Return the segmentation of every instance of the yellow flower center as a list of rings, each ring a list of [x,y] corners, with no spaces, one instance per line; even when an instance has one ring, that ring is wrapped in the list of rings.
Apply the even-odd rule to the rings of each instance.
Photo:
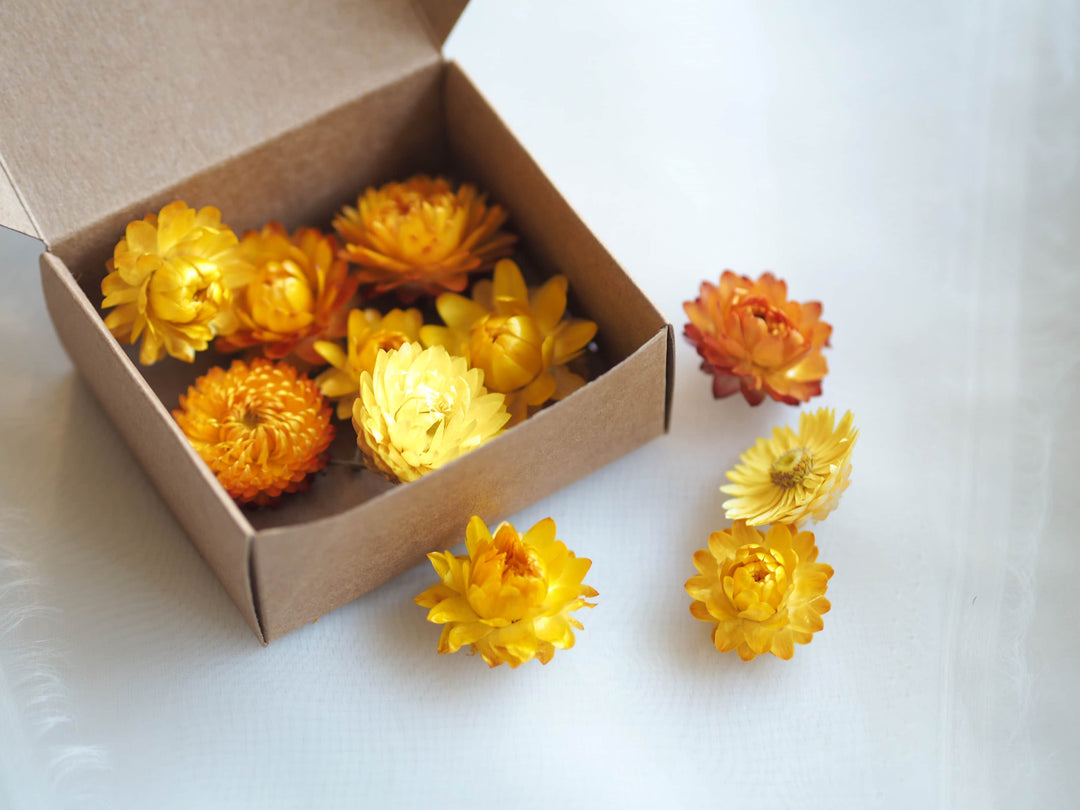
[[[361,371],[373,371],[379,350],[393,351],[410,342],[409,336],[402,332],[387,330],[380,330],[365,338],[358,351],[354,349],[353,377],[358,379]]]
[[[724,592],[741,617],[755,621],[763,621],[776,613],[790,589],[790,579],[782,554],[773,549],[757,544],[740,546],[733,558],[724,565],[722,579]]]
[[[490,390],[505,393],[516,391],[532,382],[543,369],[543,336],[534,319],[527,315],[504,316],[491,314],[483,318],[472,327],[470,338],[470,357],[472,365],[484,371],[484,384]]]
[[[533,609],[543,604],[548,592],[547,570],[542,558],[535,549],[523,542],[520,534],[509,525],[503,525],[497,532],[491,544],[479,551],[474,562],[468,599],[473,608],[481,618],[496,618],[512,622],[522,619]]]
[[[779,456],[772,464],[770,468],[770,478],[775,485],[784,488],[791,488],[801,483],[813,467],[813,458],[807,449],[803,447],[796,447]]]
[[[252,318],[259,327],[278,333],[291,333],[307,327],[314,319],[315,297],[305,272],[296,262],[287,259],[283,261],[268,261],[259,268],[247,288],[247,302]]]
[[[426,262],[442,260],[460,245],[467,222],[468,211],[458,204],[456,197],[449,189],[434,191],[426,195],[414,190],[399,186],[383,195],[372,215],[369,227],[377,233],[387,232],[396,235],[396,244],[402,256],[413,261]]]
[[[212,321],[228,298],[228,292],[221,282],[221,274],[214,264],[177,259],[166,262],[157,261],[159,266],[150,278],[147,288],[149,307],[156,317],[178,324],[203,324]]]

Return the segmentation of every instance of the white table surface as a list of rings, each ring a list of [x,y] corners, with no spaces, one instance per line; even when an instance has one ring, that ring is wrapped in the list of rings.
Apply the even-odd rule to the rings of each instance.
[[[796,299],[820,299],[835,330],[823,395],[811,404],[854,409],[861,430],[852,485],[838,511],[817,529],[822,559],[835,567],[824,630],[789,662],[717,654],[683,590],[692,552],[725,523],[717,486],[739,452],[774,425],[796,421],[799,410],[770,401],[754,409],[737,397],[715,402],[692,348],[679,339],[672,433],[515,516],[519,529],[552,514],[567,544],[595,562],[588,580],[601,594],[575,647],[547,665],[489,671],[477,657],[435,655],[437,632],[411,598],[434,580],[426,562],[363,598],[263,649],[176,524],[63,354],[45,314],[36,271],[37,243],[4,231],[0,248],[0,807],[22,810],[61,808],[649,807],[1074,807],[1080,784],[1077,486],[1080,319],[1080,151],[1080,8],[1062,0],[918,3],[516,3],[474,0],[448,45],[584,218],[673,323],[682,328],[681,302],[725,268],[785,276]]]

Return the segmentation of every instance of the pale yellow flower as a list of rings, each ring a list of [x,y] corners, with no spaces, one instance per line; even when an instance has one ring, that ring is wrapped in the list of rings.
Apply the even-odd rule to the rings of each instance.
[[[238,239],[232,230],[221,223],[219,210],[209,206],[196,211],[179,200],[144,218],[130,223],[107,265],[108,273],[102,282],[102,309],[116,308],[105,317],[105,324],[118,339],[133,344],[142,336],[139,359],[143,365],[153,364],[167,354],[190,363],[198,351],[205,350],[215,335],[230,333],[237,325],[230,312],[231,291],[247,283],[253,269],[238,250]]]
[[[694,600],[689,611],[697,619],[715,624],[712,634],[713,643],[720,652],[735,650],[744,661],[769,652],[785,660],[793,656],[795,644],[808,644],[824,624],[821,617],[831,606],[825,595],[833,570],[830,566],[816,562],[818,553],[813,533],[799,532],[783,524],[774,524],[766,535],[739,520],[730,529],[712,533],[707,548],[696,552],[692,559],[699,573],[686,582],[685,589]]]
[[[324,395],[337,401],[337,416],[341,419],[350,419],[355,399],[359,396],[360,378],[363,372],[373,372],[379,350],[397,349],[406,344],[418,341],[423,318],[418,309],[393,309],[384,316],[378,309],[354,309],[348,314],[346,350],[342,350],[338,344],[321,340],[314,344],[314,351],[331,366],[314,380]]]
[[[556,538],[556,525],[551,518],[542,520],[522,535],[509,522],[498,525],[493,537],[479,516],[469,521],[466,537],[468,556],[455,556],[448,551],[427,555],[442,582],[415,597],[416,604],[429,608],[428,621],[444,625],[437,648],[440,654],[453,653],[468,645],[492,668],[506,662],[512,669],[536,657],[543,665],[552,659],[555,649],[568,649],[575,644],[573,628],[583,629],[583,625],[569,613],[581,608],[595,606],[585,600],[599,594],[583,582],[592,561],[577,556]]]
[[[750,526],[779,522],[799,525],[808,518],[823,520],[836,506],[850,482],[851,456],[858,434],[853,424],[853,415],[849,410],[835,427],[834,410],[822,408],[812,413],[801,412],[798,433],[789,427],[775,428],[771,438],[761,438],[740,457],[741,463],[726,474],[732,483],[720,487],[722,492],[735,496],[723,503],[728,519],[745,519]]]
[[[215,349],[225,353],[256,346],[269,359],[281,359],[292,353],[308,363],[319,364],[323,359],[313,351],[312,344],[319,338],[337,338],[345,334],[345,309],[356,290],[360,279],[349,274],[347,262],[337,257],[338,243],[334,236],[323,234],[319,229],[306,227],[298,228],[291,237],[282,225],[273,221],[260,230],[246,233],[240,243],[241,255],[255,267],[254,275],[244,289],[233,295],[232,310],[238,321],[237,330],[216,340]]]
[[[471,184],[461,184],[455,191],[446,179],[417,175],[402,183],[389,183],[379,188],[369,188],[358,198],[357,208],[347,207],[334,219],[333,225],[345,243],[341,256],[359,266],[360,283],[373,283],[376,295],[395,289],[406,303],[423,293],[436,294],[444,290],[465,290],[468,273],[490,268],[496,259],[509,253],[516,237],[499,229],[507,219],[507,213],[499,205],[487,205],[484,196]]]
[[[420,330],[424,345],[442,345],[452,353],[465,357],[473,367],[483,370],[485,385],[491,390],[506,394],[512,425],[522,421],[531,409],[538,408],[551,399],[560,400],[581,387],[586,380],[567,369],[567,364],[582,353],[597,331],[597,325],[589,320],[565,318],[568,281],[558,274],[538,288],[528,289],[518,266],[506,258],[496,265],[493,281],[483,280],[475,284],[472,299],[447,292],[437,298],[436,307],[447,326],[427,325]]]
[[[236,359],[228,371],[216,366],[196,381],[180,399],[180,408],[172,412],[173,416],[198,453],[210,467],[231,497],[240,502],[271,503],[285,492],[298,491],[306,487],[308,476],[327,464],[326,452],[335,433],[329,408],[312,382],[289,365],[258,358],[249,365]]]
[[[354,403],[353,420],[358,445],[368,466],[393,481],[411,481],[454,460],[498,435],[509,418],[502,393],[490,393],[484,388],[482,371],[468,368],[464,358],[452,357],[440,346],[425,349],[418,343],[408,343],[395,350],[379,350],[373,372],[362,372],[360,380],[360,394]]]

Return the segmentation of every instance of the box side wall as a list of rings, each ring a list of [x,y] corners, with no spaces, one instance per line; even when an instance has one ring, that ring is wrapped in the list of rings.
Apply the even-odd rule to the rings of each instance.
[[[638,351],[584,388],[459,460],[412,483],[401,485],[360,507],[308,525],[260,531],[253,541],[253,568],[264,631],[268,642],[342,605],[423,560],[426,553],[462,543],[468,518],[476,513],[492,524],[616,459],[664,432],[668,343],[666,327],[658,330]]]
[[[568,278],[576,314],[585,315],[599,324],[599,342],[613,363],[631,355],[665,325],[664,318],[586,226],[460,68],[452,62],[447,67],[445,83],[446,132],[452,158],[462,176],[470,178],[511,210],[510,228],[522,237],[524,250],[540,265],[546,275],[561,273]]]
[[[250,525],[195,453],[170,416],[88,302],[64,264],[55,256],[47,253],[41,257],[41,278],[48,311],[61,341],[74,364],[208,564],[212,568],[256,635],[263,640],[249,578]]]

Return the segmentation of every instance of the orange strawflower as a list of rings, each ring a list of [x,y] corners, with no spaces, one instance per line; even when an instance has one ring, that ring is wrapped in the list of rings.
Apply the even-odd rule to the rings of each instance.
[[[217,366],[196,381],[180,399],[180,408],[172,412],[174,417],[198,453],[210,467],[231,497],[242,503],[268,504],[285,492],[294,492],[306,488],[308,475],[325,467],[327,449],[334,436],[330,409],[314,384],[290,365],[257,358],[249,365],[237,359],[227,371]]]
[[[467,286],[467,273],[490,268],[498,258],[508,255],[517,237],[499,230],[508,217],[506,211],[498,205],[486,205],[484,196],[471,184],[462,184],[455,192],[446,179],[417,175],[402,183],[389,183],[379,188],[369,188],[359,197],[357,207],[345,207],[332,224],[346,244],[340,256],[360,266],[359,276],[361,283],[374,283],[376,295],[396,289],[403,301],[410,302],[423,293],[437,294],[445,290],[462,291]]]
[[[699,299],[683,304],[690,321],[683,332],[703,359],[702,370],[713,375],[713,393],[716,398],[726,397],[740,390],[751,405],[758,405],[768,395],[779,401],[795,405],[821,393],[821,381],[828,371],[821,349],[828,345],[832,327],[821,319],[822,305],[818,302],[800,303],[788,300],[786,283],[766,271],[757,281],[724,270],[718,287],[708,282],[701,283]]]
[[[238,323],[237,331],[216,340],[215,349],[228,353],[257,345],[269,359],[280,359],[292,353],[311,364],[322,364],[325,360],[312,348],[315,340],[339,338],[345,334],[347,306],[359,283],[359,277],[349,273],[347,262],[337,257],[339,246],[334,235],[325,235],[316,228],[299,227],[291,237],[282,225],[273,221],[260,230],[245,233],[240,245],[241,255],[256,268],[252,280],[233,296],[232,310]]]

